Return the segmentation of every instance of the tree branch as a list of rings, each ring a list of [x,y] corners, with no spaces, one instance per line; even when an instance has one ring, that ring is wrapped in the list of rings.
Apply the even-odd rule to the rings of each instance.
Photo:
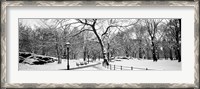
[[[113,25],[107,27],[105,32],[100,36],[102,36],[106,34],[107,34],[108,30],[112,27],[118,27],[116,26],[111,26]]]
[[[80,19],[76,19],[77,21],[83,24],[87,25],[92,26],[92,25],[88,23],[86,19],[85,18],[85,22],[81,21]]]
[[[76,34],[71,36],[72,37],[76,36],[80,34],[85,31],[94,31],[90,29],[84,29],[80,31]]]
[[[97,19],[93,19],[94,23],[93,21],[93,26],[95,26]]]

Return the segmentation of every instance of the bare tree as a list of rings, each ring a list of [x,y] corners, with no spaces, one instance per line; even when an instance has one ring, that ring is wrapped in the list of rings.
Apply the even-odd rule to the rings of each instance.
[[[136,22],[137,24],[137,21],[128,25],[124,26],[116,24],[118,22],[111,19],[108,21],[110,22],[107,27],[104,26],[103,28],[102,25],[106,25],[102,23],[102,20],[92,19],[77,19],[77,21],[84,25],[89,26],[85,29],[85,26],[84,28],[84,29],[80,30],[80,33],[84,31],[92,31],[95,35],[97,39],[99,44],[100,44],[101,49],[103,58],[104,60],[104,64],[105,62],[108,66],[109,64],[107,58],[106,60],[106,55],[108,51],[106,51],[106,47],[104,42],[103,37],[106,36],[111,29],[112,28],[117,28],[121,27],[120,28],[124,27],[133,26]],[[104,32],[98,33],[99,28],[100,30]],[[107,46],[108,46],[109,49],[109,42]],[[98,22],[99,20],[99,24]],[[100,27],[98,28],[96,27]]]
[[[178,61],[181,62],[181,19],[173,19],[169,20],[168,26],[170,28],[167,30],[169,30],[167,34],[170,36],[171,36],[172,40],[170,41],[174,41],[175,45],[174,43],[173,47],[175,50],[175,56]]]
[[[156,52],[157,51],[156,48],[157,44],[156,46],[156,34],[158,31],[158,27],[159,23],[163,20],[161,19],[147,19],[143,22],[145,22],[145,25],[147,29],[147,31],[149,35],[151,41],[152,53],[153,57],[153,61],[157,61]]]
[[[121,55],[129,57],[148,58],[149,60],[152,56],[154,62],[156,61],[164,56],[166,59],[169,58],[172,60],[176,58],[181,63],[181,42],[180,44],[181,38],[181,19],[40,19],[40,26],[36,26],[34,31],[31,27],[19,25],[19,29],[21,29],[19,32],[20,36],[19,43],[20,51],[24,51],[36,53],[43,55],[50,55],[54,56],[58,58],[58,64],[61,64],[62,55],[66,55],[65,43],[69,41],[71,45],[70,52],[70,58],[77,59],[80,55],[86,62],[87,58],[94,59],[99,58],[104,58],[103,64],[109,65],[109,59],[114,56]]]

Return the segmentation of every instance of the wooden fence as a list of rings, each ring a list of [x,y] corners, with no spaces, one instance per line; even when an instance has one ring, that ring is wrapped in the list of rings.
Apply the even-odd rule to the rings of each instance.
[[[131,66],[130,68],[130,66],[126,66],[116,65],[109,64],[108,66],[104,65],[105,68],[112,70],[153,70],[155,69],[143,68],[135,67]]]

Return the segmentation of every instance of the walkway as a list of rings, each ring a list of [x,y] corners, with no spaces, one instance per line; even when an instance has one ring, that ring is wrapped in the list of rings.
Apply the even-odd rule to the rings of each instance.
[[[101,63],[97,63],[99,64],[90,65],[82,67],[72,68],[72,70],[86,70],[90,71],[97,70],[107,70],[109,69],[104,68]]]

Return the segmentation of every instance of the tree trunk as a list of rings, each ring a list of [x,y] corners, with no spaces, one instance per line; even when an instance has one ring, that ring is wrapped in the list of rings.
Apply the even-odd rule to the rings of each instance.
[[[110,56],[113,57],[114,53],[114,49],[112,49],[111,53],[110,51]]]
[[[156,53],[157,55],[157,59],[161,58],[160,57],[160,54],[158,48]]]
[[[66,50],[63,46],[64,49],[62,50],[63,52],[63,57],[61,58],[65,59],[66,57],[66,53],[67,55]]]
[[[45,48],[46,47],[42,47],[42,55],[45,55]],[[44,46],[44,44],[42,45]]]
[[[57,54],[58,60],[58,64],[59,64],[63,63],[61,61],[59,50],[59,47],[57,43],[56,45]]]
[[[141,60],[142,57],[141,48],[139,48],[139,57]]]
[[[179,49],[177,50],[178,54],[178,62],[181,62],[181,54]]]
[[[90,58],[89,54],[87,54],[88,64],[90,60],[88,59]]]
[[[156,52],[156,48],[154,42],[152,42],[152,45],[153,49],[152,49],[153,61],[157,61]]]
[[[179,38],[179,34],[181,34],[181,19],[178,19],[180,27],[179,25],[179,27],[177,31],[177,35],[176,33],[177,37],[177,54],[178,62],[181,62],[181,53],[180,46],[182,45],[179,45],[179,42],[181,38]]]
[[[167,58],[167,56],[166,52],[167,52],[165,48],[163,48],[163,55],[166,61]]]
[[[148,48],[146,49],[147,51],[146,55],[147,53],[147,57],[145,58],[150,59],[149,54],[149,49]]]
[[[135,58],[135,52],[132,52],[132,57]]]
[[[173,60],[172,51],[171,47],[170,50],[170,59]]]
[[[86,54],[87,56],[86,51],[86,47],[84,47],[83,56],[83,60],[86,61]]]
[[[110,46],[108,42],[107,47],[108,45],[107,50],[107,60],[110,61],[110,53],[109,52]]]
[[[129,57],[128,51],[127,50],[125,51],[126,57]]]
[[[101,54],[99,51],[98,58],[100,62]]]
[[[109,65],[108,61],[105,56],[106,56],[106,53],[104,53],[104,46],[102,41],[97,33],[94,25],[92,25],[92,27],[93,31],[97,38],[99,42],[101,48],[103,59],[104,59],[103,64],[106,64],[108,66]]]

